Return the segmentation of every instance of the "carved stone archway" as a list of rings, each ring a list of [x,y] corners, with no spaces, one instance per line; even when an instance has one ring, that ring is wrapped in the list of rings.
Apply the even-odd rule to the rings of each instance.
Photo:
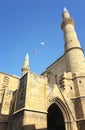
[[[51,100],[48,108],[47,123],[47,130],[72,130],[71,126],[71,122],[70,115],[68,111],[69,111],[65,105],[60,99],[56,98],[52,100]]]

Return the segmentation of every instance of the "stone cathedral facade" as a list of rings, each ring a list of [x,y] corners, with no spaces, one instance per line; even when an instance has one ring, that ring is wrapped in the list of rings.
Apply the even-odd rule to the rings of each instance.
[[[47,70],[40,75],[38,75],[30,71],[28,54],[26,56],[22,70],[22,77],[18,77],[1,72],[0,73],[0,130],[85,130],[85,63],[84,54],[76,34],[74,26],[74,21],[70,16],[69,12],[65,7],[64,10],[62,14],[62,22],[61,27],[64,33],[64,48],[65,50],[63,55],[46,69]]]

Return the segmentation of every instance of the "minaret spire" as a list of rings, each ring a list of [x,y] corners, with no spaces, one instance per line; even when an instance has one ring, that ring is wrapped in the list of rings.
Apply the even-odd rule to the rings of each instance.
[[[29,57],[27,52],[25,59],[29,60]]]
[[[29,57],[28,53],[27,53],[24,60],[24,64],[22,68],[22,74],[24,75],[29,69]]]
[[[69,13],[67,9],[64,7],[64,10],[62,16],[63,20],[61,26],[62,30],[64,31],[64,35],[65,47],[65,51],[66,51],[71,48],[76,47],[80,47],[80,44],[78,40],[77,35],[75,31],[74,26],[75,24],[73,19],[71,18]]]
[[[63,21],[62,22],[61,27],[64,33],[64,38],[65,46],[64,44],[65,51],[67,62],[67,67],[68,65],[67,69],[69,69],[66,71],[75,72],[76,72],[80,70],[81,71],[80,65],[81,67],[84,61],[84,56],[81,46],[80,48],[80,44],[74,27],[75,23],[74,25],[74,21],[70,16],[70,14],[66,8],[64,6],[64,10],[62,14]]]
[[[67,12],[68,11],[66,7],[65,6],[63,12]]]

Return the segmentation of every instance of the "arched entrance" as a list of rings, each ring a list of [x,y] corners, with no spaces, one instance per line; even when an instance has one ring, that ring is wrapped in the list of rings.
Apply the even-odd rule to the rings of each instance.
[[[54,103],[49,107],[48,111],[47,120],[47,130],[65,130],[65,126],[63,114],[59,107],[56,103]]]

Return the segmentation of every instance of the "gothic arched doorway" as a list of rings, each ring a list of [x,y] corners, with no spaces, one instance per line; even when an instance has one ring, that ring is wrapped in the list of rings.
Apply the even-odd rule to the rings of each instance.
[[[64,119],[62,112],[56,103],[54,103],[49,107],[48,111],[47,120],[47,130],[65,130],[65,126]]]

